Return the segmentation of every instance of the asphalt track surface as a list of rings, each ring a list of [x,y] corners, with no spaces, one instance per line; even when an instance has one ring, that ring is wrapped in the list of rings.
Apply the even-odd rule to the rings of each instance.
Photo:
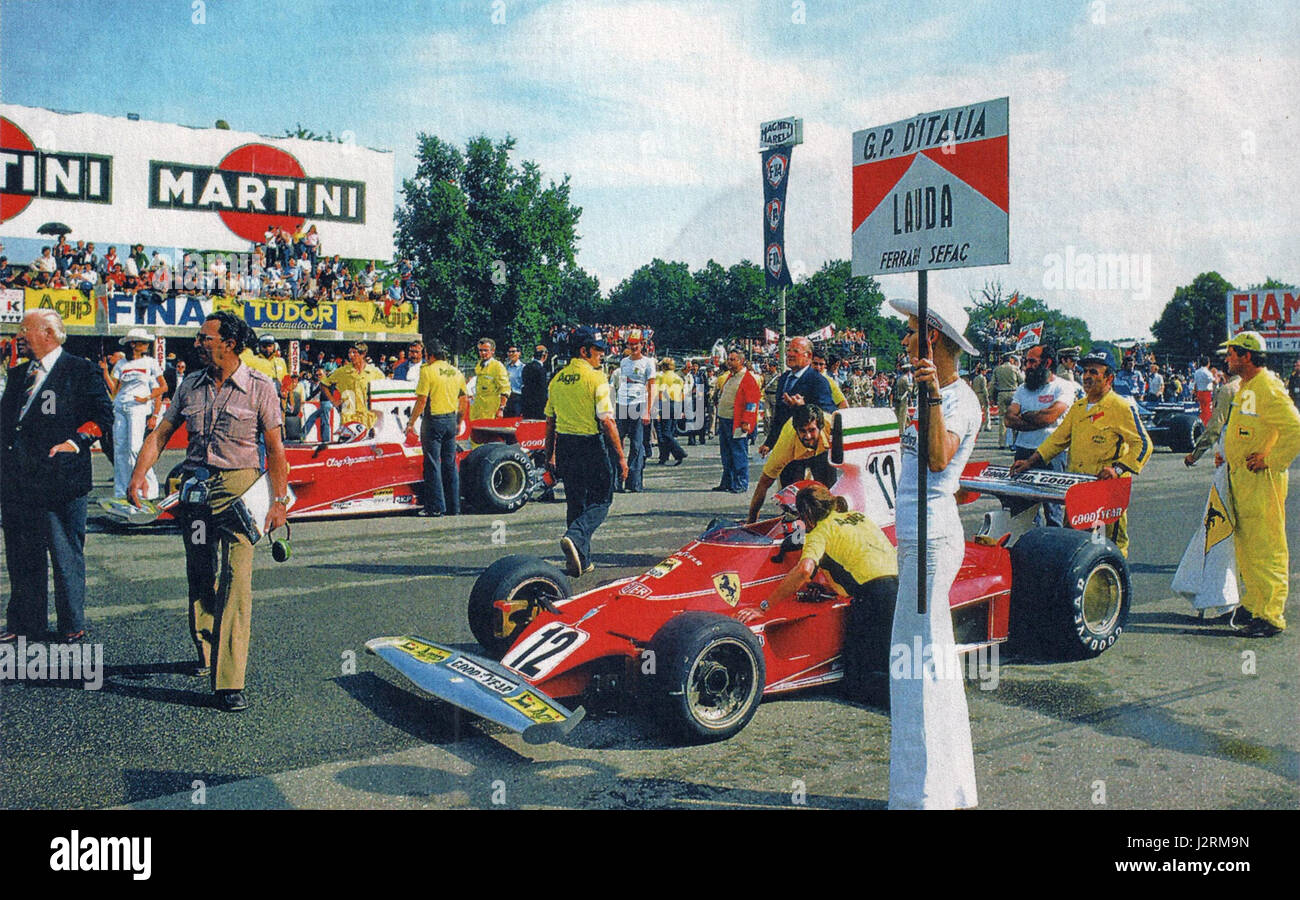
[[[363,647],[371,636],[411,633],[473,646],[463,610],[473,579],[493,560],[509,553],[534,553],[558,563],[564,505],[538,503],[502,519],[482,514],[436,520],[397,516],[305,523],[294,528],[292,560],[279,566],[258,548],[247,712],[231,714],[212,709],[205,681],[190,676],[182,547],[176,533],[90,534],[87,543],[90,640],[102,644],[107,671],[101,690],[36,681],[0,681],[0,807],[74,809],[123,806],[154,808],[883,808],[888,796],[889,717],[885,708],[843,701],[833,687],[764,703],[746,730],[725,743],[682,747],[665,741],[653,722],[629,705],[592,713],[563,743],[528,746],[518,736],[421,695]],[[1091,662],[1044,664],[1002,656],[994,689],[967,683],[981,808],[1295,808],[1300,800],[1299,613],[1300,489],[1288,500],[1288,538],[1293,552],[1288,632],[1256,641],[1198,623],[1186,602],[1171,596],[1170,580],[1204,503],[1212,463],[1186,470],[1179,455],[1162,448],[1137,480],[1130,515],[1134,603],[1128,629],[1113,648]],[[597,572],[580,580],[582,589],[646,569],[689,540],[715,515],[743,515],[748,498],[708,492],[721,472],[715,440],[678,467],[647,466],[646,493],[620,496],[594,543]],[[111,468],[96,459],[96,495],[111,492]],[[985,435],[974,457],[1007,461]],[[964,508],[968,534],[989,500]]]

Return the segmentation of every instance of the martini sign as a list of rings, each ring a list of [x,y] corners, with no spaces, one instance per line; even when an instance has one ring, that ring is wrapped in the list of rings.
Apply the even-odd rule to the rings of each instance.
[[[852,273],[858,276],[1003,264],[1009,263],[1008,98],[1002,98],[922,115],[854,133],[852,181]]]

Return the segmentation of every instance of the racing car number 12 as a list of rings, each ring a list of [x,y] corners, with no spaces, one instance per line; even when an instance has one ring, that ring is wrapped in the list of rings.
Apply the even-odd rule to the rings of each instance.
[[[544,676],[587,640],[589,635],[579,629],[557,623],[543,629],[540,633],[521,643],[501,660],[504,665],[530,679],[534,679]]]

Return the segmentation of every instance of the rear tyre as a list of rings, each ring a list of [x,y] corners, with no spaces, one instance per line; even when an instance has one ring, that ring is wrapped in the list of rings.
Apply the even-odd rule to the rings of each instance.
[[[1095,657],[1113,645],[1126,626],[1132,592],[1126,560],[1118,548],[1109,540],[1094,541],[1090,533],[1058,528],[1042,528],[1029,531],[1011,548],[1012,580],[1010,635],[1013,645],[1020,650],[1054,659],[1074,660]]]
[[[517,510],[525,504],[528,497],[529,475],[532,464],[526,453],[516,446],[502,443],[492,443],[478,446],[466,457],[460,473],[466,499],[475,507],[488,512],[507,513]]]
[[[499,660],[538,613],[545,602],[553,602],[571,596],[569,578],[557,568],[535,557],[527,555],[511,555],[496,561],[481,574],[472,588],[468,603],[467,614],[471,632],[490,658]]]
[[[654,690],[657,701],[660,722],[681,737],[693,742],[709,742],[727,739],[744,728],[756,712],[765,686],[765,666],[761,647],[751,631],[732,619],[712,613],[688,612],[673,619],[659,630],[651,642],[656,668]]]
[[[1181,414],[1172,418],[1168,424],[1168,444],[1172,450],[1182,453],[1190,453],[1204,432],[1204,425],[1197,416],[1189,414]]]

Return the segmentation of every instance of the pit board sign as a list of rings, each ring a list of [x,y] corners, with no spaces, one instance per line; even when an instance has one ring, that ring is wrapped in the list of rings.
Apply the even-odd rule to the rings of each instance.
[[[1009,262],[1008,97],[924,114],[853,133],[852,196],[852,273],[857,276],[1005,264]]]

